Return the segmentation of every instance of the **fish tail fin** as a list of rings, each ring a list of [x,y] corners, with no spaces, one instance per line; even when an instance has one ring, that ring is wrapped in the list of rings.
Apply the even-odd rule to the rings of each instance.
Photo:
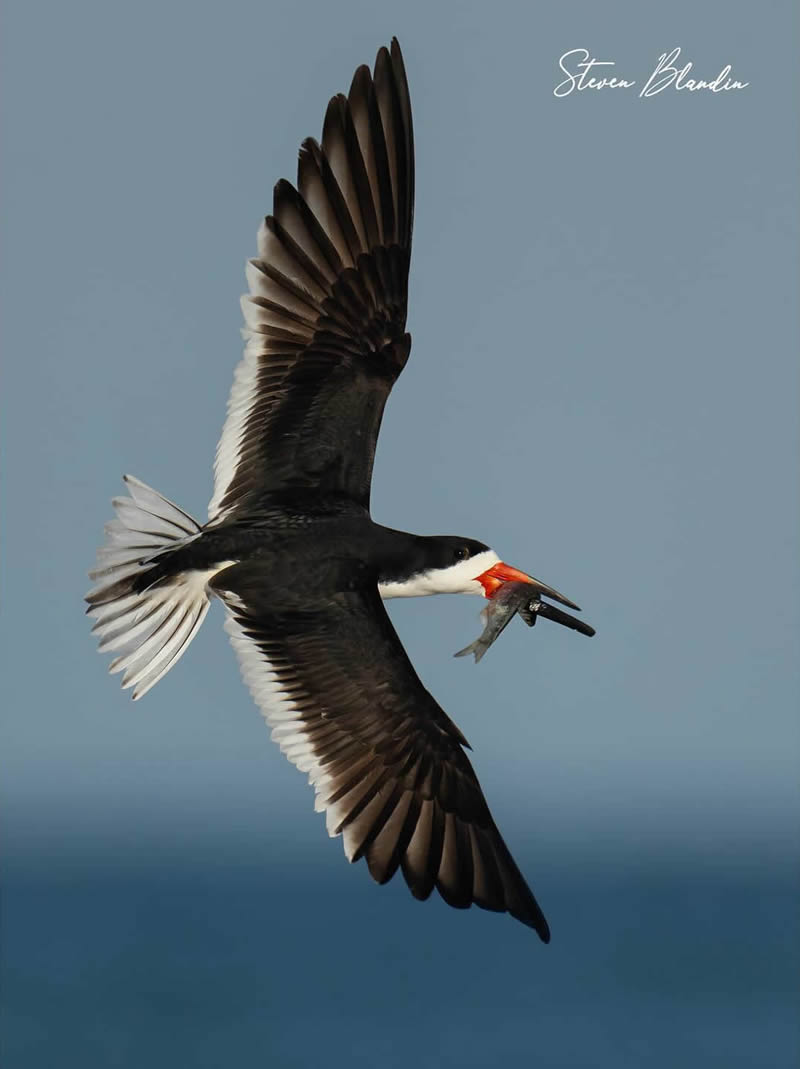
[[[488,644],[482,641],[482,636],[463,649],[453,654],[454,657],[462,657],[470,654],[474,654],[475,663],[479,662],[488,648]]]

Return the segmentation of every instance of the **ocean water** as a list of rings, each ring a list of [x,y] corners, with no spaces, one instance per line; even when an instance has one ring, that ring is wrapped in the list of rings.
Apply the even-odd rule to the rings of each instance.
[[[697,857],[602,859],[538,858],[539,892],[554,932],[547,948],[530,931],[505,916],[449,909],[435,899],[423,904],[412,901],[398,879],[383,889],[371,884],[361,866],[351,870],[333,850],[279,864],[275,858],[257,863],[247,851],[172,853],[139,843],[124,852],[100,845],[76,858],[29,857],[6,862],[3,882],[2,1069],[213,1067],[229,1066],[476,1067],[531,1065],[551,1067],[790,1069],[800,1064],[800,974],[797,875],[783,867],[741,857],[699,863]]]

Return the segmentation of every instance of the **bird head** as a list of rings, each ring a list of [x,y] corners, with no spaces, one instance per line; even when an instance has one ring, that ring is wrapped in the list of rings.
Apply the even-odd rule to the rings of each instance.
[[[553,588],[501,560],[496,552],[480,541],[458,536],[429,536],[418,538],[410,574],[382,575],[379,590],[383,598],[417,596],[445,593],[477,594],[491,599],[506,581],[526,582],[532,586],[532,593],[543,594],[572,608],[579,608]]]

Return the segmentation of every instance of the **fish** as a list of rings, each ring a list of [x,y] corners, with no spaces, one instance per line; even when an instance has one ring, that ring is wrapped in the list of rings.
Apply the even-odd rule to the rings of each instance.
[[[475,664],[479,662],[485,653],[496,640],[517,612],[524,611],[526,620],[531,619],[530,627],[535,623],[536,610],[533,609],[533,604],[538,601],[536,594],[532,594],[531,585],[520,581],[511,581],[504,583],[481,612],[481,617],[484,623],[484,630],[478,638],[468,646],[453,655],[458,658],[473,653]]]
[[[519,614],[521,619],[531,628],[535,625],[539,615],[590,637],[595,635],[595,629],[583,621],[543,601],[539,593],[531,584],[520,581],[510,581],[503,584],[480,614],[485,627],[477,639],[465,648],[455,653],[455,658],[473,654],[475,663],[479,662],[515,615]]]

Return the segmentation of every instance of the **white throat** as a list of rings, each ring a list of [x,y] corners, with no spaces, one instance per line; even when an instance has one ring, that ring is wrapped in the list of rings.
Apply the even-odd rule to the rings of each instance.
[[[410,597],[449,593],[484,594],[483,587],[477,578],[501,560],[493,550],[486,550],[466,560],[458,561],[444,568],[432,569],[413,575],[408,580],[379,583],[379,594],[384,599],[399,597]]]

